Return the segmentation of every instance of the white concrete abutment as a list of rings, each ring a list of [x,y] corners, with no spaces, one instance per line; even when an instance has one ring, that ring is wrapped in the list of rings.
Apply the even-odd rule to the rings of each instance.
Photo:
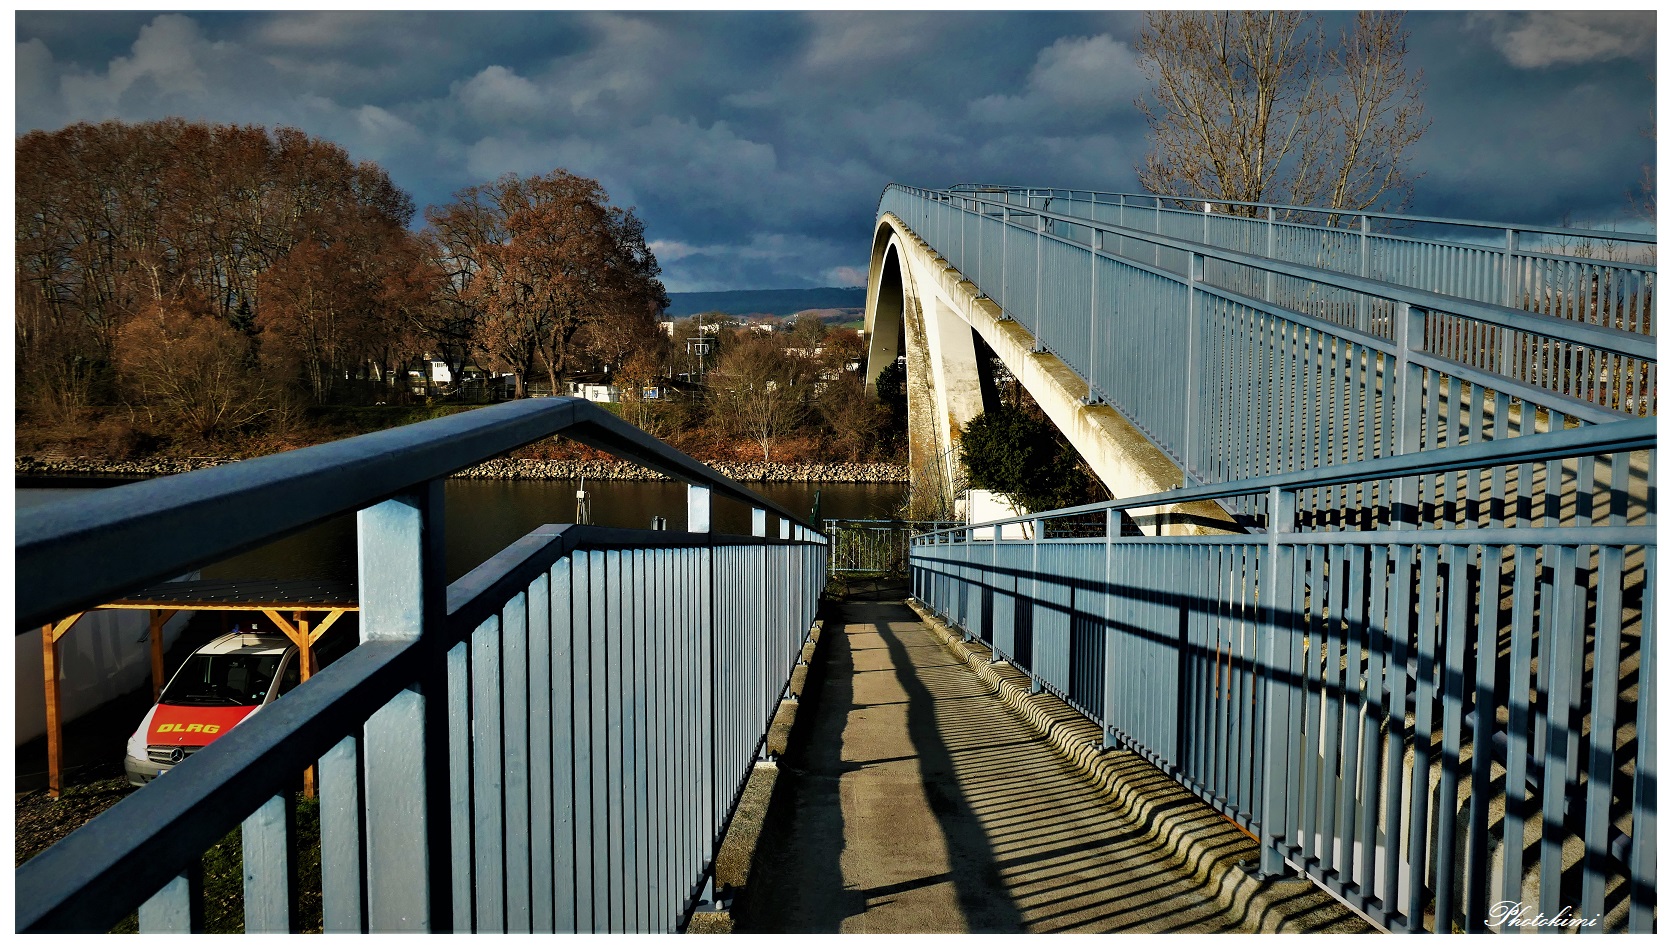
[[[1089,384],[1055,355],[1035,350],[1035,337],[1016,322],[1002,318],[998,306],[890,212],[879,220],[873,238],[865,318],[869,350],[866,385],[873,391],[877,376],[903,352],[906,359],[909,444],[913,493],[920,511],[939,508],[948,514],[964,477],[958,448],[962,427],[985,410],[975,343],[977,336],[999,358],[1083,458],[1114,498],[1131,498],[1182,486],[1181,468],[1113,408],[1104,403],[1088,404]],[[1224,531],[1216,523],[1235,529],[1228,515],[1215,503],[1195,503],[1143,511],[1133,519],[1149,534],[1189,534]]]

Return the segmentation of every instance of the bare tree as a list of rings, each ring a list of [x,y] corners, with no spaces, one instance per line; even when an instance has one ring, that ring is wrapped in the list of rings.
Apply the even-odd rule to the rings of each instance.
[[[272,390],[260,374],[247,369],[249,340],[214,314],[212,304],[189,292],[184,298],[150,306],[128,321],[118,336],[115,352],[119,374],[131,402],[151,415],[152,423],[163,422],[207,440],[234,434],[271,410]]]
[[[1406,69],[1407,36],[1399,13],[1363,11],[1334,47],[1325,48],[1325,35],[1318,15],[1296,11],[1201,12],[1176,10],[1152,12],[1138,44],[1142,69],[1153,84],[1150,96],[1137,102],[1151,129],[1152,147],[1138,173],[1142,185],[1154,193],[1188,198],[1330,206],[1345,209],[1402,209],[1409,200],[1413,179],[1408,172],[1407,149],[1424,134],[1421,73]]]
[[[715,415],[730,432],[752,440],[761,448],[763,461],[771,462],[770,451],[775,439],[797,426],[806,415],[811,386],[806,360],[786,354],[780,340],[773,335],[760,335],[746,332],[746,336],[730,346],[708,378],[709,392]]]

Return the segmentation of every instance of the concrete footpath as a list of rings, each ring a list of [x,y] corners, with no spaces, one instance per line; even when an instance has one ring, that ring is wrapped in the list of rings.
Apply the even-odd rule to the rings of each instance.
[[[780,761],[772,815],[761,841],[739,922],[739,932],[1187,932],[1362,931],[1369,927],[1302,880],[1263,884],[1254,897],[1201,864],[1224,864],[1255,843],[1210,811],[1205,839],[1216,855],[1204,858],[1200,843],[1180,845],[1150,808],[1119,803],[1074,765],[965,662],[967,658],[898,599],[899,589],[882,589],[871,600],[848,598],[825,624],[822,678],[809,683],[809,717],[791,752]]]

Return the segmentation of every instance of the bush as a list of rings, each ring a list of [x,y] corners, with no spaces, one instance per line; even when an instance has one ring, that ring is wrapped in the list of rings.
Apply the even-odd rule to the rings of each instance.
[[[965,426],[961,443],[962,459],[968,472],[970,485],[1002,495],[1016,505],[1030,511],[1045,511],[1099,501],[1099,486],[1085,470],[1077,454],[1050,422],[1015,407],[1005,406],[985,413]]]

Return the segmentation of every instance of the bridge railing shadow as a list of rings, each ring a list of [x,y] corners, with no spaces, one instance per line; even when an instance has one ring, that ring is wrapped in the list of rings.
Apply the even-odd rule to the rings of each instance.
[[[1028,518],[1030,539],[1002,539],[1002,524],[981,524],[922,537],[913,546],[913,594],[1102,726],[1107,744],[1133,749],[1260,838],[1264,872],[1297,868],[1390,930],[1493,929],[1493,906],[1506,900],[1545,914],[1595,918],[1606,929],[1652,930],[1655,884],[1653,420],[1519,438],[1514,451],[1482,444],[1216,487],[1203,487]],[[1237,494],[1261,497],[1253,534],[1185,537],[1122,535],[1118,515],[1125,510]],[[1526,489],[1497,506],[1456,502],[1421,489],[1424,481],[1516,477]],[[1307,491],[1350,488],[1369,508],[1359,521],[1303,513],[1299,499]],[[1609,475],[1636,467],[1648,469],[1647,492],[1631,498],[1627,478]],[[1109,527],[1088,536],[1098,510]],[[1056,517],[1077,525],[1054,531]]]
[[[668,931],[677,929],[705,894],[715,853],[809,632],[825,577],[826,539],[803,521],[583,400],[554,399],[511,403],[327,445],[107,490],[88,500],[25,511],[17,519],[18,623],[27,628],[347,511],[358,510],[360,644],[343,658],[16,870],[17,931],[107,931],[137,908],[141,932],[202,930],[204,852],[239,830],[246,932],[292,932],[297,920],[299,837],[293,790],[305,768],[318,765],[318,850],[325,931]],[[557,525],[538,528],[449,586],[443,577],[444,476],[558,432],[688,482],[689,531],[645,531]],[[754,536],[726,536],[708,532],[715,494],[753,506]],[[767,512],[779,516],[778,537],[766,537]]]

